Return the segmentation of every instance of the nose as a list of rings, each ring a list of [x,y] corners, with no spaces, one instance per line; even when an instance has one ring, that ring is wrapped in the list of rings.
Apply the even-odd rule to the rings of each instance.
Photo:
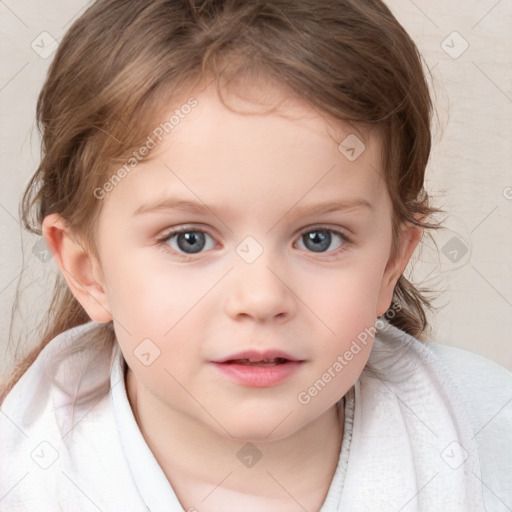
[[[226,312],[230,317],[237,320],[247,318],[262,322],[272,321],[277,322],[286,322],[295,315],[297,304],[289,274],[283,271],[281,267],[264,253],[254,263],[247,263],[242,260],[237,261],[234,268],[229,277],[229,291],[225,306]]]

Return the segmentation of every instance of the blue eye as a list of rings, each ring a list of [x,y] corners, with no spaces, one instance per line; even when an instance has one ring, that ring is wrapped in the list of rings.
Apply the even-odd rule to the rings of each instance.
[[[186,229],[176,230],[168,234],[160,241],[170,246],[173,250],[187,254],[196,254],[202,251],[206,245],[206,237],[211,238],[209,235],[202,231],[184,228]],[[176,242],[177,248],[173,243]]]
[[[197,254],[215,247],[215,243],[212,237],[205,232],[200,230],[185,227],[170,232],[158,240],[158,244],[169,247],[177,254],[185,257]],[[302,242],[303,247],[298,247],[314,253],[329,253],[334,252],[338,249],[344,250],[345,246],[351,241],[343,234],[335,230],[320,226],[303,231],[300,236],[297,243]]]
[[[347,238],[339,232],[331,229],[320,227],[309,229],[309,230],[302,233],[298,241],[302,241],[307,250],[318,253],[331,252],[341,247],[344,243],[348,243],[348,238]],[[341,239],[341,242],[329,251],[325,251],[333,244],[333,238]]]

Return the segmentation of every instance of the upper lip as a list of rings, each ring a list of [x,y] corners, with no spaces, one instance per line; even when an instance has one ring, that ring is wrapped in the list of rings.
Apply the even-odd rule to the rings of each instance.
[[[214,360],[211,362],[218,363],[223,363],[234,360],[247,359],[254,362],[268,360],[272,360],[278,358],[286,359],[290,361],[300,361],[300,359],[296,358],[289,354],[283,351],[270,349],[265,351],[251,350],[244,351],[230,355],[229,356]]]

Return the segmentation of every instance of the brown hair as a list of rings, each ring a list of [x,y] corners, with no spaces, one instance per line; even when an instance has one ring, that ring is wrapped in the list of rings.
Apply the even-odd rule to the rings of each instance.
[[[98,0],[74,23],[59,45],[37,104],[37,122],[42,135],[42,159],[23,196],[21,208],[24,227],[39,235],[44,215],[56,212],[81,236],[87,246],[94,252],[94,226],[102,204],[93,193],[112,172],[112,167],[127,160],[131,152],[151,133],[159,105],[208,76],[215,77],[219,92],[221,79],[261,76],[286,86],[319,112],[353,123],[378,127],[383,136],[383,172],[393,207],[393,249],[397,247],[398,235],[404,221],[434,230],[440,226],[415,219],[418,213],[423,219],[440,209],[430,207],[423,178],[430,153],[432,104],[421,58],[412,40],[381,0]],[[60,275],[55,286],[54,297],[46,317],[40,342],[18,365],[0,394],[1,401],[52,338],[70,328],[90,320]],[[394,314],[389,323],[419,338],[428,326],[424,308],[433,308],[423,292],[401,275],[393,293]]]

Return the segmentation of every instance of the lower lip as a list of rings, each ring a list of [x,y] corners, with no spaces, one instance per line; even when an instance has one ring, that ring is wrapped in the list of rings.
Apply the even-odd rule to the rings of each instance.
[[[302,361],[291,361],[286,363],[272,366],[254,366],[235,364],[217,363],[213,363],[222,373],[237,383],[245,386],[256,387],[268,387],[276,385],[280,383],[292,375],[299,367]]]

